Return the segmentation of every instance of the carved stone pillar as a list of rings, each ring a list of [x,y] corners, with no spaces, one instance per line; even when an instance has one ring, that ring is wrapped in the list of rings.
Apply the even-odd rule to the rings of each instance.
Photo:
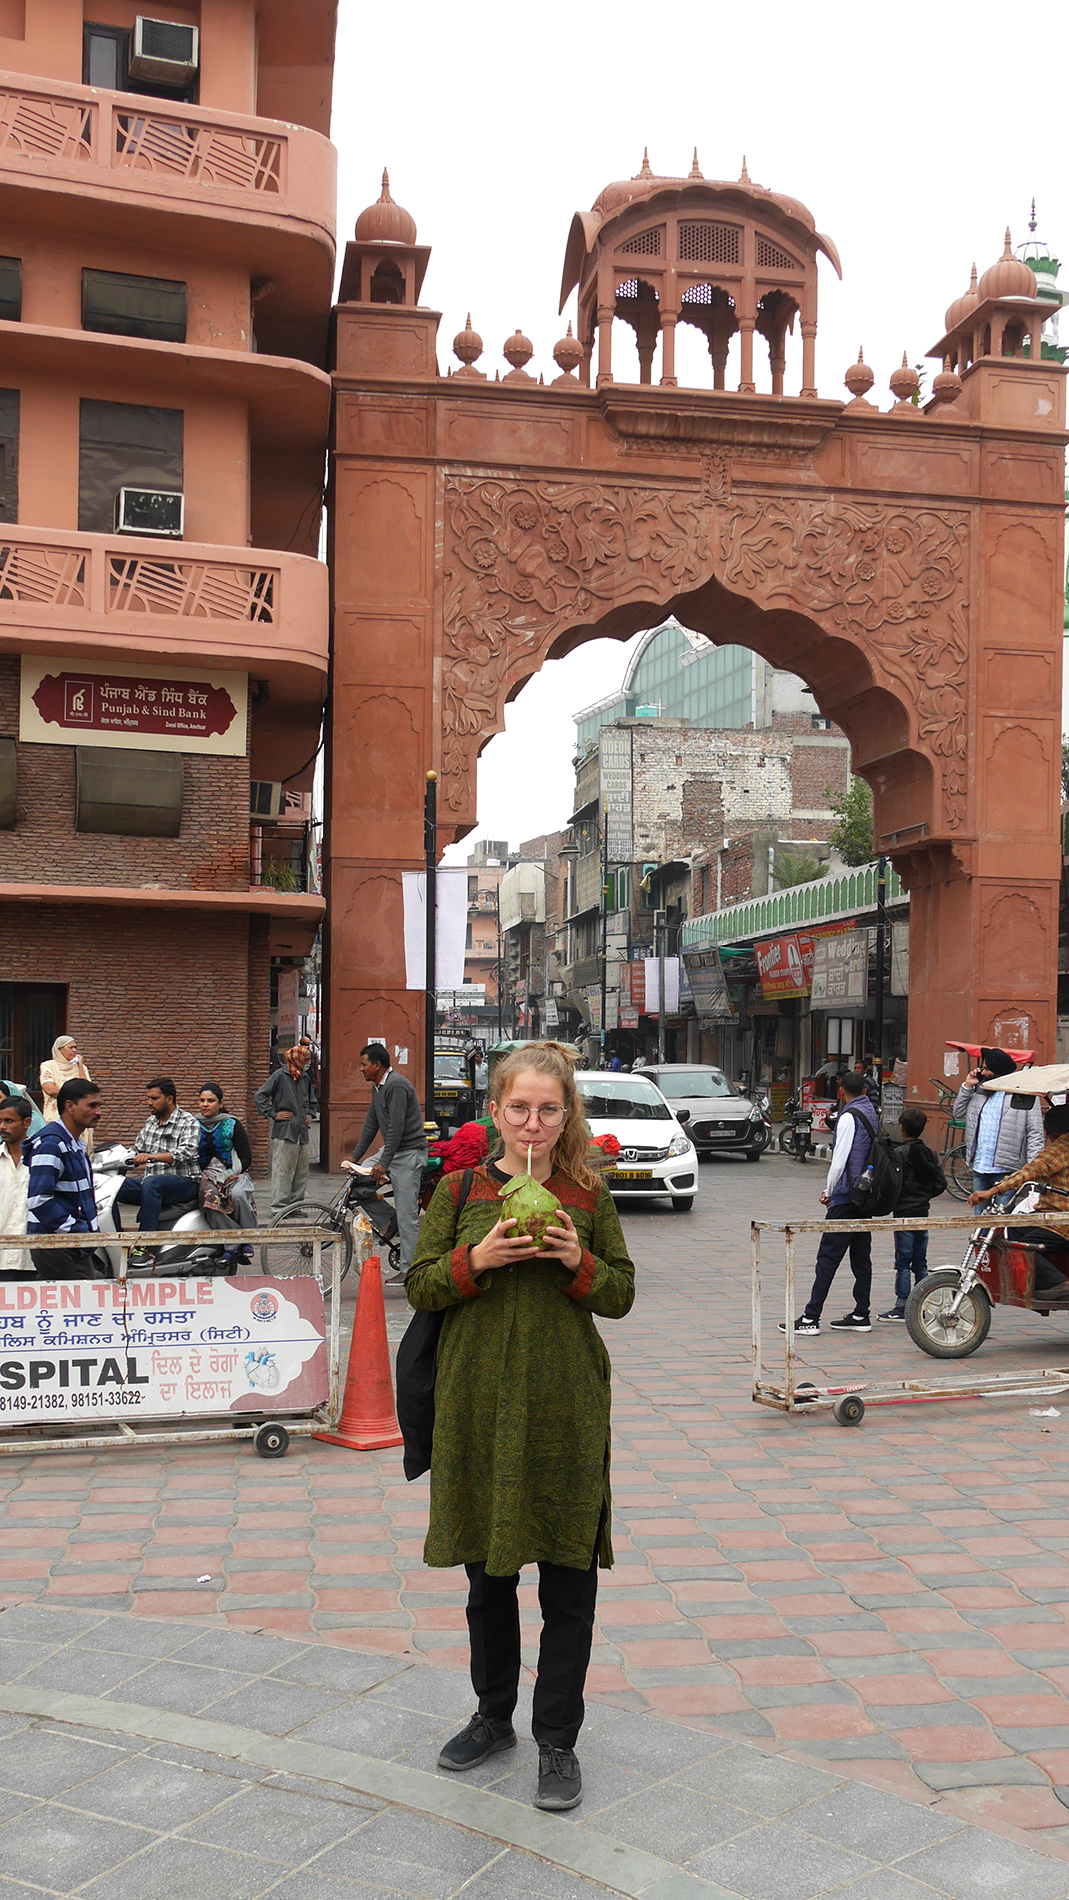
[[[665,312],[661,318],[662,354],[662,372],[660,383],[662,387],[677,387],[677,378],[675,372],[675,338],[677,319],[675,313]]]
[[[741,374],[738,393],[752,394],[756,393],[753,369],[753,343],[755,324],[753,317],[739,316],[739,327],[741,358]]]
[[[599,306],[597,312],[598,366],[596,382],[598,386],[612,382],[611,363],[611,334],[614,311],[612,306]]]
[[[815,377],[815,351],[816,325],[815,321],[802,320],[801,325],[803,348],[803,363],[801,397],[815,400],[817,396]]]

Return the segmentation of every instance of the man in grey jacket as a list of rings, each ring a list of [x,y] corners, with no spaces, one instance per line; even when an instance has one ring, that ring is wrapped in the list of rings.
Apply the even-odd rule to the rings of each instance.
[[[979,1086],[983,1081],[1013,1073],[1016,1067],[1012,1057],[1000,1049],[983,1047],[977,1064],[968,1074],[954,1102],[952,1118],[965,1121],[964,1142],[967,1160],[973,1171],[973,1191],[985,1191],[1033,1160],[1045,1144],[1042,1113],[1034,1097],[1028,1110],[1018,1106],[1018,1098],[1001,1091],[986,1092]]]
[[[270,1144],[271,1172],[271,1217],[275,1220],[283,1207],[304,1199],[307,1185],[309,1150],[309,1130],[316,1103],[308,1072],[308,1051],[298,1045],[287,1050],[281,1067],[273,1071],[254,1096],[255,1107],[261,1116],[271,1121]]]
[[[427,1160],[427,1147],[422,1114],[413,1084],[392,1070],[387,1049],[382,1043],[369,1043],[360,1053],[360,1066],[365,1079],[372,1083],[372,1098],[361,1133],[351,1157],[355,1165],[379,1135],[383,1143],[379,1160],[372,1169],[372,1177],[379,1186],[389,1177],[393,1189],[400,1251],[400,1272],[388,1278],[399,1284],[410,1267],[418,1230],[420,1182]]]

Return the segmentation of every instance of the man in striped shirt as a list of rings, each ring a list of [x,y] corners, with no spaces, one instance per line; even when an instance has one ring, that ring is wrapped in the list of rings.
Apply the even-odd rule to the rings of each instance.
[[[99,1231],[91,1167],[81,1136],[100,1122],[101,1102],[98,1086],[83,1078],[73,1078],[62,1085],[57,1098],[58,1119],[50,1122],[32,1144],[27,1197],[27,1235],[94,1233]],[[100,1268],[91,1249],[35,1249],[31,1256],[38,1278],[50,1280],[99,1277]]]

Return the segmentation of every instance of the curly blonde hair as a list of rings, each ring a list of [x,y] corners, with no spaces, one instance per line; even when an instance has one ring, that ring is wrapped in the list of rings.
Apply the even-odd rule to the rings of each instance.
[[[553,1041],[541,1041],[515,1050],[496,1065],[489,1087],[490,1098],[499,1108],[507,1097],[517,1076],[524,1071],[534,1071],[560,1083],[565,1107],[565,1119],[553,1150],[552,1166],[581,1188],[594,1193],[600,1185],[600,1174],[588,1164],[589,1137],[580,1096],[574,1081],[575,1058],[563,1044]]]

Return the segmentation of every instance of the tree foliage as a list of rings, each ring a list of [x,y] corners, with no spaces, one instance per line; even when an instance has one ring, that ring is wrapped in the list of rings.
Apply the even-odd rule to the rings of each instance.
[[[774,888],[783,889],[814,880],[822,875],[824,867],[816,857],[806,851],[794,852],[780,847],[775,852],[773,863]]]
[[[833,798],[830,787],[825,790],[831,809],[837,814],[837,822],[830,835],[829,842],[839,853],[847,865],[856,866],[871,862],[876,855],[874,847],[872,796],[867,784],[862,778],[853,778],[847,792],[840,798]]]

